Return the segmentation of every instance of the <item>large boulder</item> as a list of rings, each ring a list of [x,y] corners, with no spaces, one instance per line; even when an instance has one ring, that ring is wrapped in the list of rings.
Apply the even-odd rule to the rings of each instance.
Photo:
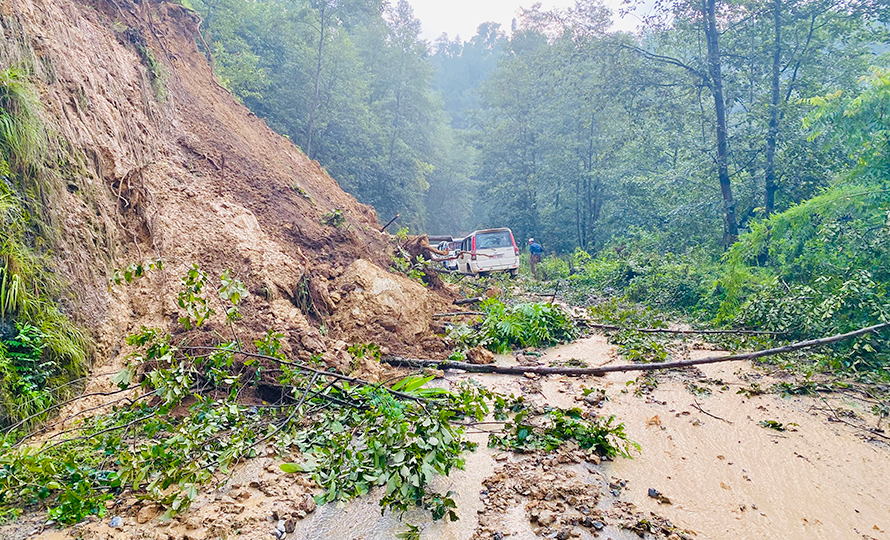
[[[381,345],[396,344],[415,345],[430,333],[431,316],[437,302],[442,302],[419,283],[399,274],[388,272],[366,260],[358,259],[351,264],[337,280],[337,294],[332,296],[340,298],[330,322],[335,337],[352,343],[374,341]]]

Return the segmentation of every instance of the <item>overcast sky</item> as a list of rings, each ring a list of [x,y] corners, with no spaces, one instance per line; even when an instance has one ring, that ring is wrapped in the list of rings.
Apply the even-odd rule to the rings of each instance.
[[[447,33],[451,39],[458,35],[465,41],[475,35],[477,26],[483,22],[493,21],[501,24],[503,30],[509,33],[512,19],[518,16],[520,7],[530,7],[536,0],[408,0],[414,9],[415,15],[423,24],[422,37],[432,42],[443,33]],[[633,16],[618,18],[617,12],[622,0],[603,0],[613,11],[613,30],[633,31],[639,20]],[[574,0],[540,0],[544,10],[557,7],[564,8],[574,5]]]

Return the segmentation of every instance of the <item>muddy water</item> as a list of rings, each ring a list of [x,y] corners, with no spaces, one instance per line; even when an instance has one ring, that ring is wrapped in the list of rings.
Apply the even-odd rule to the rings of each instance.
[[[639,374],[615,374],[601,378],[550,377],[536,381],[507,376],[473,374],[472,378],[507,395],[524,393],[529,401],[563,407],[577,406],[581,386],[606,388],[608,399],[601,414],[614,414],[625,423],[628,435],[643,447],[633,460],[621,459],[601,465],[601,479],[590,473],[591,485],[621,478],[628,483],[617,499],[635,504],[638,510],[658,513],[680,527],[697,532],[698,538],[890,539],[890,453],[886,448],[863,441],[852,427],[829,421],[821,399],[808,397],[784,398],[773,394],[750,397],[736,393],[754,377],[762,377],[744,362],[703,366],[700,373],[659,374],[657,387],[648,396],[636,397],[628,383]],[[390,538],[405,530],[404,523],[423,524],[427,516],[418,512],[399,518],[389,514],[381,516],[375,499],[370,498],[341,506],[327,505],[305,520],[292,538]],[[476,513],[483,508],[479,495],[483,482],[498,466],[482,435],[474,435],[481,448],[467,457],[467,467],[440,481],[437,490],[455,490],[461,520],[455,523],[425,524],[421,538],[464,540],[471,538],[477,525]],[[602,337],[592,337],[548,351],[541,363],[579,358],[595,366],[614,361],[614,355]],[[507,511],[503,530],[517,539],[536,538],[521,506]],[[797,425],[782,433],[760,426],[762,419]],[[833,396],[828,398],[833,408],[856,409],[857,405]],[[653,487],[670,499],[672,504],[660,504],[646,494]],[[610,528],[603,537],[630,538],[635,535]],[[690,393],[687,383],[712,390],[710,395]],[[449,375],[450,383],[468,379],[470,375]],[[540,383],[540,391],[527,391],[529,382]],[[498,363],[515,364],[513,357],[501,356]],[[757,382],[767,389],[773,382],[763,377]],[[724,384],[705,384],[702,379],[721,380]],[[713,417],[696,410],[696,404]]]
[[[449,373],[443,387],[471,378],[500,393],[520,395],[539,405],[591,407],[579,401],[582,387],[605,388],[608,401],[596,413],[616,415],[625,425],[628,436],[642,445],[635,458],[604,462],[601,466],[571,465],[579,482],[604,495],[597,507],[605,511],[619,502],[631,503],[646,516],[651,511],[704,539],[770,538],[793,539],[890,539],[890,449],[863,440],[854,428],[828,419],[827,403],[812,397],[783,398],[774,394],[750,397],[736,393],[754,381],[768,389],[774,381],[742,362],[702,366],[702,370],[659,374],[657,386],[650,394],[636,397],[631,382],[638,374],[612,374],[606,377],[574,378],[555,376],[531,380],[524,377]],[[403,516],[379,513],[378,497],[369,496],[344,505],[326,505],[309,514],[287,538],[306,540],[390,539],[407,530],[406,523],[422,526],[421,539],[471,540],[482,519],[493,519],[480,494],[485,481],[506,465],[530,458],[488,450],[485,432],[470,435],[480,448],[466,455],[466,468],[435,482],[437,492],[453,491],[461,521],[430,523],[428,514],[413,511]],[[268,516],[279,505],[286,505],[294,478],[277,474],[277,464],[268,459],[247,468],[234,481],[246,486],[254,477],[285,485],[281,497],[256,494],[244,503],[244,513],[231,517],[245,521],[248,514],[258,518],[239,533],[249,539],[270,538]],[[549,350],[539,361],[542,365],[579,358],[594,366],[616,361],[604,338],[592,337]],[[189,528],[188,524],[127,529],[128,533],[110,530],[104,522],[89,538],[105,540],[115,538],[216,538],[209,530]],[[498,529],[510,540],[536,540],[525,506],[528,500],[520,498],[497,517]],[[833,410],[853,410],[863,418],[875,419],[861,405],[834,394],[825,396]],[[616,521],[608,520],[598,539],[629,540],[638,538],[635,533],[619,529]],[[782,433],[760,427],[762,419],[797,425]],[[652,487],[671,500],[672,504],[659,504],[646,493]],[[617,497],[609,495],[609,480],[626,482]],[[202,523],[215,506],[191,512]],[[583,540],[593,540],[592,530],[576,526]],[[689,392],[690,383],[710,390],[710,395]],[[516,364],[513,356],[500,356],[497,363]],[[64,531],[43,538],[63,538]]]
[[[740,384],[748,385],[737,376],[752,371],[747,364],[739,362],[701,366],[707,377],[729,383],[727,391],[711,384],[713,392],[708,398],[691,394],[682,380],[662,381],[648,399],[620,393],[630,375],[615,375],[606,379],[612,399],[604,408],[604,412],[617,415],[626,424],[628,435],[642,445],[642,452],[633,460],[620,460],[606,466],[606,473],[629,481],[625,497],[644,510],[652,510],[708,538],[770,538],[833,539],[890,538],[890,452],[885,448],[863,441],[852,427],[828,421],[824,403],[811,397],[789,399],[774,395],[747,397],[736,393]],[[765,419],[794,425],[794,431],[777,432],[759,425]],[[674,503],[662,506],[647,496],[648,488],[656,488]],[[856,408],[856,404],[829,397],[833,408]],[[697,402],[701,409],[723,420],[710,417],[693,407]],[[772,383],[761,380],[763,388]]]

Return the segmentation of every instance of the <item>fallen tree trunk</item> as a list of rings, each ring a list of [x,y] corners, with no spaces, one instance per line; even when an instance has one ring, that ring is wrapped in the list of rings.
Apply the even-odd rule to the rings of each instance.
[[[473,297],[469,298],[454,300],[453,303],[455,305],[460,305],[473,303],[477,303],[482,301],[486,298],[482,297]]]
[[[393,356],[385,356],[382,360],[392,365],[414,367],[429,367],[441,369],[459,369],[470,372],[509,374],[521,375],[527,373],[533,373],[543,375],[553,374],[572,375],[601,375],[611,372],[646,371],[675,368],[738,360],[749,360],[832,343],[879,331],[890,327],[887,322],[843,334],[795,343],[790,345],[742,354],[719,356],[673,362],[617,365],[588,368],[566,368],[539,366],[500,366],[492,364],[482,365],[463,362],[412,359]]]
[[[460,312],[437,313],[432,315],[433,318],[438,318],[449,317],[454,316],[485,315],[485,312],[473,311],[464,311]]]
[[[627,330],[644,333],[661,333],[698,335],[703,334],[733,334],[756,335],[783,335],[789,332],[760,331],[750,330],[698,330],[694,329],[690,330],[668,329],[662,328],[629,328],[612,325],[593,323],[589,322],[585,319],[580,319],[587,327],[592,328],[617,331],[623,330]]]

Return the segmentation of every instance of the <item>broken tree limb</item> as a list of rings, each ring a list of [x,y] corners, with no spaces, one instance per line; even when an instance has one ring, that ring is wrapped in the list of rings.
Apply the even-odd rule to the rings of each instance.
[[[345,381],[351,384],[366,386],[376,386],[374,383],[345,375],[336,371],[332,371],[317,369],[302,363],[294,362],[281,359],[273,356],[238,350],[230,350],[231,354],[244,356],[250,358],[265,359],[281,365],[285,365],[304,372],[316,374],[333,379]],[[394,396],[415,401],[423,401],[426,399],[417,396],[393,390],[389,388],[382,387],[387,391]],[[197,346],[182,346],[182,350],[202,350],[215,351],[220,349],[216,347]]]
[[[463,362],[411,359],[394,356],[383,357],[383,361],[397,366],[430,367],[441,369],[459,369],[470,372],[508,374],[521,375],[527,373],[533,373],[543,375],[553,374],[572,375],[601,375],[611,372],[648,371],[676,368],[738,360],[750,360],[832,343],[879,331],[890,327],[887,322],[843,334],[817,339],[804,341],[784,346],[742,354],[728,355],[671,362],[606,366],[590,368],[564,368],[541,366],[500,366],[492,364],[482,365]]]
[[[660,333],[683,334],[690,334],[694,335],[703,334],[734,334],[757,335],[783,335],[789,332],[762,331],[748,330],[686,330],[659,328],[629,328],[613,325],[593,323],[582,318],[581,320],[587,327],[592,328],[615,331],[626,330],[644,333]]]
[[[400,217],[400,213],[397,213],[396,216],[391,219],[387,224],[383,226],[380,230],[381,233],[385,231],[388,227]]]
[[[461,305],[481,302],[486,298],[482,297],[472,297],[470,298],[454,300],[453,305]]]
[[[460,312],[437,313],[432,315],[433,318],[439,318],[455,316],[460,316],[481,315],[485,315],[485,312],[475,311],[464,311]]]

